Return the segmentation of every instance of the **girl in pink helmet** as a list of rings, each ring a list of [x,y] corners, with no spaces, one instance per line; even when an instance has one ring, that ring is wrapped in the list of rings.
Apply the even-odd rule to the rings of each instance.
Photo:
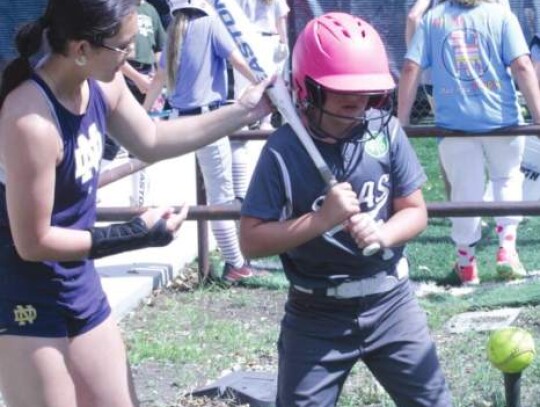
[[[396,85],[389,71],[385,47],[376,31],[362,19],[343,13],[328,13],[310,21],[299,35],[292,54],[292,72],[293,88],[299,112],[317,147],[339,183],[328,189],[310,158],[290,127],[286,124],[272,135],[263,149],[242,208],[241,227],[241,246],[246,256],[255,257],[279,254],[290,286],[278,344],[279,361],[277,407],[335,407],[347,376],[357,361],[362,360],[398,406],[446,407],[451,405],[450,396],[427,325],[425,315],[416,300],[408,279],[408,263],[404,253],[404,244],[424,230],[428,221],[421,188],[427,178],[397,119],[391,116],[389,99]],[[362,249],[375,243],[385,249],[371,256],[365,256]]]

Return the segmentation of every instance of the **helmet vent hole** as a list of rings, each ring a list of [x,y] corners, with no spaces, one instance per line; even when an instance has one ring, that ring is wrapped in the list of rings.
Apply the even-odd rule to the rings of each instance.
[[[345,37],[350,38],[351,38],[350,32],[347,30],[343,29],[342,32]]]

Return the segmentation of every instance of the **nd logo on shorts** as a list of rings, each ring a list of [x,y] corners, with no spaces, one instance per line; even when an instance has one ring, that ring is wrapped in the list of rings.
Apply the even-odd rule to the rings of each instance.
[[[389,148],[389,144],[386,136],[382,133],[378,132],[378,133],[374,134],[374,137],[367,141],[364,146],[364,151],[371,156],[375,158],[381,158],[385,156],[388,152]]]
[[[33,306],[29,305],[24,306],[22,305],[17,305],[13,310],[14,316],[14,320],[20,325],[18,326],[23,326],[27,324],[32,324],[37,317],[37,311]]]

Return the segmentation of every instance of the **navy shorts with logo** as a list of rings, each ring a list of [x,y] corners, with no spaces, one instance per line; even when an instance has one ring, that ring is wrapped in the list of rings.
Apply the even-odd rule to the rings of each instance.
[[[0,335],[11,335],[41,337],[73,337],[84,333],[99,325],[112,313],[106,297],[103,297],[97,310],[87,317],[81,318],[73,315],[56,304],[6,300],[0,298]]]
[[[277,407],[335,407],[348,373],[357,361],[362,360],[399,407],[451,407],[451,397],[437,358],[435,346],[428,331],[427,320],[410,287],[409,280],[405,279],[389,292],[359,298],[343,299],[317,296],[291,289],[286,306],[278,344],[279,358]]]
[[[72,307],[60,301],[62,291],[71,281],[59,283],[60,279],[55,273],[53,268],[41,262],[28,262],[21,259],[16,252],[10,237],[0,231],[0,335],[11,335],[41,337],[72,337],[87,332],[101,323],[111,314],[111,309],[98,277],[89,279],[90,283],[81,287],[72,297]],[[83,271],[95,273],[94,268]],[[85,301],[80,301],[82,296]]]

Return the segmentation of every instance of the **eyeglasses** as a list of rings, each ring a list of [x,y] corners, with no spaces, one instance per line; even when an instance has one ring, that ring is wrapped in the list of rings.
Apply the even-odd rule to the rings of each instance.
[[[116,47],[108,45],[104,43],[100,44],[99,46],[106,49],[123,54],[124,55],[130,55],[134,50],[134,46],[135,46],[134,42],[130,42],[130,43],[122,47]]]

